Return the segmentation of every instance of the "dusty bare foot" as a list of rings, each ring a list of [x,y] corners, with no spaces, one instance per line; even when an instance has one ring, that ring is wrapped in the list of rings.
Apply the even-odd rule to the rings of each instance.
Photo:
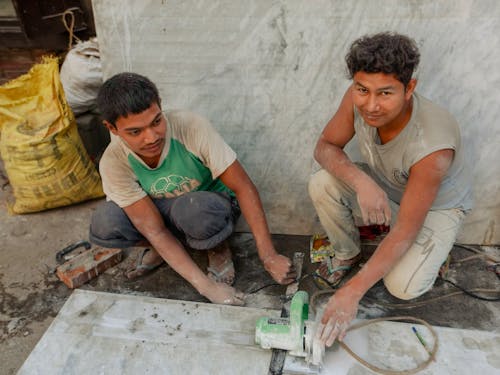
[[[128,279],[132,280],[144,275],[152,271],[157,268],[164,263],[163,259],[154,248],[146,248],[140,252],[135,263],[133,267],[127,270],[126,274],[125,274]]]
[[[213,249],[208,250],[208,260],[209,264],[207,268],[208,273],[208,277],[217,282],[224,283],[230,286],[234,283],[235,276],[235,272],[234,265],[232,259],[232,255],[229,247],[226,241],[225,241]]]

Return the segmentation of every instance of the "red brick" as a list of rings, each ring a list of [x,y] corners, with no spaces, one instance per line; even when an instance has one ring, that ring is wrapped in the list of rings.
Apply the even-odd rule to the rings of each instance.
[[[122,249],[111,249],[99,247],[95,247],[84,252],[56,268],[56,273],[60,280],[64,282],[70,289],[77,288],[102,273],[109,268],[119,263],[122,259]]]

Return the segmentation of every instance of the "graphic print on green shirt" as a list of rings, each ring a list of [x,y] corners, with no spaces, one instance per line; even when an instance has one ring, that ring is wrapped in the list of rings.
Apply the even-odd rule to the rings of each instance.
[[[141,186],[151,197],[158,198],[164,197],[169,198],[175,197],[193,191],[203,191],[226,192],[234,196],[234,193],[223,184],[218,178],[214,180],[211,173],[210,169],[205,166],[197,156],[187,150],[183,144],[172,138],[170,142],[169,152],[161,164],[156,169],[149,169],[143,164],[132,154],[127,155],[129,162]]]

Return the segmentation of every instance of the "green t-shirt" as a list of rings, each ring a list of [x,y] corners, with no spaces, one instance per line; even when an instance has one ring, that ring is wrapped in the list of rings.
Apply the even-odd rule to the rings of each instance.
[[[104,190],[108,200],[112,200],[121,207],[126,207],[148,195],[155,198],[164,197],[174,197],[192,191],[224,191],[233,194],[218,178],[236,159],[236,154],[215,130],[207,119],[193,113],[185,111],[172,111],[165,114],[167,122],[166,141],[157,167],[153,168],[146,165],[138,155],[133,152],[121,138],[113,136],[111,142],[106,149],[100,162],[100,171]]]
[[[171,139],[168,153],[159,166],[154,169],[151,169],[138,160],[135,155],[129,153],[128,158],[129,162],[140,184],[147,194],[155,198],[164,197],[175,197],[191,191],[224,191],[232,193],[218,178],[213,179],[210,169],[202,163],[198,157],[186,149],[186,147],[176,139]]]

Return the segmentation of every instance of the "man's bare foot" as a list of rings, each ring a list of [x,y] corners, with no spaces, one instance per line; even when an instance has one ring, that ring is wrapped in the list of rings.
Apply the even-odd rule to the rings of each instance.
[[[208,260],[209,264],[207,268],[208,273],[208,277],[217,282],[224,283],[230,286],[234,283],[235,273],[234,264],[232,260],[232,255],[229,247],[226,241],[225,241],[213,249],[208,250]]]
[[[132,280],[144,275],[154,270],[164,263],[163,259],[154,248],[144,248],[139,254],[135,263],[132,268],[128,269],[125,274],[128,279]]]

